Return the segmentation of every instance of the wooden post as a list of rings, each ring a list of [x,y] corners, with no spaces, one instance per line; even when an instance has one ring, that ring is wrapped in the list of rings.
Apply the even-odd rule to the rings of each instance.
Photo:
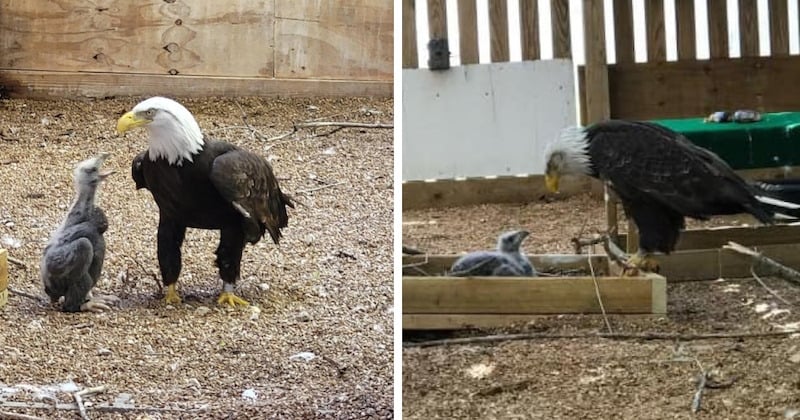
[[[569,0],[551,0],[551,15],[553,42],[553,50],[554,58],[571,58],[571,46],[569,12]]]
[[[403,0],[402,5],[402,21],[403,19],[402,48],[403,60],[402,64],[403,68],[418,68],[418,55],[417,44],[416,25],[415,0]]]
[[[457,5],[458,11],[460,50],[460,60],[461,64],[475,64],[479,63],[479,55],[476,0],[459,0]]]
[[[603,1],[584,0],[583,7],[585,28],[584,32],[585,54],[585,83],[587,115],[585,119],[589,124],[609,119],[610,114],[608,74],[605,41]]]
[[[9,293],[7,289],[8,285],[8,262],[7,258],[8,254],[7,250],[0,248],[0,308],[3,308],[7,304],[8,298],[8,293]]]
[[[540,58],[539,37],[538,14],[538,0],[519,0],[520,31],[522,56],[522,60],[536,60]]]
[[[712,58],[727,58],[729,55],[728,32],[727,13],[726,0],[707,0],[710,56]]]
[[[491,48],[490,51],[492,62],[506,62],[510,60],[508,29],[508,23],[507,0],[489,0],[490,39]]]
[[[769,7],[770,34],[771,46],[771,56],[789,55],[789,49],[788,8],[787,0],[769,0]]]
[[[739,0],[739,23],[740,35],[741,57],[754,57],[759,55],[759,38],[758,27],[757,4],[757,0]]]
[[[631,0],[614,0],[613,6],[614,10],[615,43],[616,53],[616,64],[635,63],[633,26],[632,9]]]
[[[694,60],[696,57],[696,34],[695,23],[694,0],[676,0],[675,4],[676,10],[677,32],[678,56],[678,60]]]
[[[648,62],[662,62],[666,61],[666,47],[664,23],[664,7],[663,0],[649,0],[644,2],[645,6],[646,29],[647,37],[647,58]]]

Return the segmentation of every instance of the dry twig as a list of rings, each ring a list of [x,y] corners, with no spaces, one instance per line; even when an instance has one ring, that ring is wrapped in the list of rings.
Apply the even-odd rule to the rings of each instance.
[[[784,337],[794,334],[800,334],[800,328],[782,331],[751,332],[707,333],[689,334],[656,332],[632,333],[534,333],[504,334],[446,339],[404,343],[403,347],[425,347],[502,342],[509,341],[546,339],[573,339],[602,338],[618,340],[660,340],[683,341],[718,339],[732,339]]]
[[[749,256],[757,263],[769,269],[774,274],[788,281],[798,284],[800,284],[800,272],[794,269],[781,264],[757,251],[743,246],[734,242],[728,242],[728,244],[723,246],[723,249],[730,250],[743,255]]]
[[[305,194],[316,191],[324,189],[333,187],[344,184],[344,182],[338,182],[334,183],[326,184],[318,187],[295,191],[294,194]]]
[[[136,259],[131,257],[126,257],[135,264],[147,275],[151,276],[158,288],[158,293],[163,293],[163,287],[157,275],[153,272],[144,267],[145,266]]]
[[[12,294],[18,296],[25,297],[31,299],[35,301],[41,302],[43,300],[38,296],[19,291],[9,286],[8,285],[7,290]]]
[[[291,131],[290,131],[275,137],[262,139],[268,141],[274,141],[281,140],[293,134],[297,133],[300,129],[305,128],[336,127],[332,130],[323,134],[316,134],[312,137],[326,137],[340,130],[347,128],[383,129],[394,129],[393,124],[370,123],[350,122],[315,121],[308,121],[310,122],[295,123]]]
[[[767,286],[760,277],[756,274],[752,265],[751,266],[751,274],[756,281],[769,293],[776,298],[787,305],[791,305],[791,303],[784,298],[780,296],[777,292]]]
[[[596,295],[601,311],[601,312],[609,334],[613,334],[613,331],[606,313],[603,301],[601,295],[594,268],[593,269],[592,259],[591,255],[587,258],[588,262],[595,289]]]
[[[12,255],[7,255],[7,260],[12,263],[23,268],[23,269],[27,269],[28,265],[24,262],[23,261],[11,256]]]
[[[4,419],[15,420],[44,420],[43,418],[39,417],[16,413],[4,411],[0,411],[0,418]]]
[[[700,409],[703,390],[706,388],[707,382],[709,375],[708,371],[703,370],[699,376],[698,384],[697,389],[692,400],[691,409],[693,413],[697,413]]]
[[[81,418],[85,420],[89,420],[86,410],[83,403],[82,397],[88,395],[105,392],[107,388],[104,384],[96,387],[88,388],[73,393],[73,396],[79,411]]]
[[[234,100],[237,106],[240,110],[242,114],[241,118],[245,125],[250,131],[254,139],[258,139],[263,141],[269,139],[258,130],[249,123],[247,115],[240,103],[238,101]]]
[[[490,396],[499,394],[505,392],[512,392],[524,389],[531,383],[535,381],[533,380],[535,379],[530,378],[510,383],[502,384],[497,384],[487,388],[482,389],[471,394],[470,393],[470,398],[477,396]]]

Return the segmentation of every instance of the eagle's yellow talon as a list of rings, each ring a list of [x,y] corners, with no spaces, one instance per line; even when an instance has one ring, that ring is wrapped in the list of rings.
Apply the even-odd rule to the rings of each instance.
[[[181,302],[181,298],[177,293],[175,284],[170,284],[167,288],[165,299],[166,303],[169,304],[180,304]]]
[[[238,305],[245,306],[249,306],[249,302],[237,296],[231,292],[222,292],[219,297],[217,302],[219,305],[223,305],[227,304],[234,308]]]
[[[634,277],[639,275],[643,272],[649,272],[658,273],[660,269],[658,262],[654,259],[642,254],[636,254],[631,256],[626,262],[628,266],[624,269],[622,274],[623,276]]]

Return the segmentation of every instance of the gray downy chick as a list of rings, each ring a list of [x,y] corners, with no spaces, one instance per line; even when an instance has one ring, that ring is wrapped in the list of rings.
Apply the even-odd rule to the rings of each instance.
[[[40,265],[40,273],[45,291],[54,303],[63,297],[62,311],[67,312],[110,310],[109,306],[116,298],[112,296],[99,299],[92,299],[91,290],[100,277],[105,254],[105,243],[103,235],[108,228],[108,221],[103,211],[95,203],[98,185],[114,171],[101,171],[101,166],[108,157],[109,153],[102,153],[97,156],[83,161],[77,164],[74,171],[74,185],[76,192],[76,198],[64,221],[51,236],[45,248]]]
[[[499,236],[496,250],[490,251],[478,251],[467,254],[461,257],[452,265],[449,275],[456,276],[520,276],[533,277],[537,275],[536,271],[528,259],[520,250],[521,244],[530,232],[523,230],[505,232]]]

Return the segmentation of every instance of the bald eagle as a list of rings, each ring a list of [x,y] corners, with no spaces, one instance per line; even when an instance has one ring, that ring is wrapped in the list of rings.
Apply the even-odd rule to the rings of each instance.
[[[573,127],[563,130],[558,138],[546,146],[545,154],[546,169],[545,180],[547,188],[554,193],[558,190],[560,176],[566,174],[585,174],[608,182],[619,197],[627,216],[632,219],[639,231],[639,251],[629,261],[633,266],[649,270],[657,269],[657,264],[649,256],[655,252],[669,253],[674,250],[681,230],[685,227],[685,216],[704,221],[715,215],[749,213],[763,223],[770,223],[782,213],[794,216],[800,206],[780,199],[756,185],[747,183],[713,152],[695,145],[682,135],[654,123],[614,120],[596,123],[588,128]]]
[[[117,132],[121,134],[138,127],[146,127],[149,133],[149,148],[135,157],[132,164],[132,176],[137,189],[145,188],[149,190],[158,206],[160,217],[157,236],[157,254],[163,283],[166,287],[166,303],[178,303],[182,300],[175,289],[181,268],[181,248],[187,228],[220,230],[220,239],[216,254],[216,261],[223,284],[223,290],[217,301],[222,305],[248,305],[249,303],[234,294],[234,286],[240,275],[241,259],[246,243],[256,244],[267,231],[276,245],[282,236],[281,230],[288,225],[287,207],[295,207],[290,197],[283,193],[269,163],[262,157],[228,143],[204,137],[194,116],[182,105],[175,101],[164,97],[152,97],[141,102],[117,121]]]

